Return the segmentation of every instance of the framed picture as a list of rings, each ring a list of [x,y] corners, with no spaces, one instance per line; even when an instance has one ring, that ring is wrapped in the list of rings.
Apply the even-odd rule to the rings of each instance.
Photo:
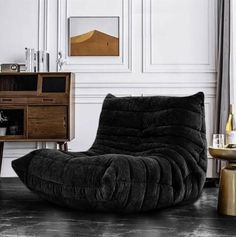
[[[114,16],[112,17],[69,17],[69,56],[119,56],[119,17]]]

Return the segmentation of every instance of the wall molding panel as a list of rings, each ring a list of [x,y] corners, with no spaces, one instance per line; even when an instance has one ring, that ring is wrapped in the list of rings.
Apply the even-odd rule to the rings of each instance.
[[[130,88],[134,88],[132,89],[141,88],[153,88],[151,89],[165,88],[170,89],[168,88],[188,89],[198,88],[200,90],[210,88],[210,89],[214,89],[217,83],[213,82],[204,82],[206,83],[200,82],[202,83],[190,82],[180,83],[179,81],[177,82],[159,81],[161,82],[132,82],[134,83],[128,82],[115,82],[111,83],[107,82],[99,82],[101,83],[95,82],[76,82],[74,86],[75,88],[82,89],[89,89],[94,88],[92,89],[109,88],[115,88],[120,89],[125,88],[123,89]]]
[[[49,5],[48,0],[38,0],[38,50],[48,50],[48,27],[49,21],[48,23]]]
[[[199,90],[187,88],[189,92],[187,92],[176,87],[170,88],[164,88],[166,87],[160,88],[133,88],[129,87],[131,88],[114,88],[110,89],[106,88],[101,88],[86,89],[84,90],[80,88],[76,90],[76,94],[74,98],[75,102],[75,104],[102,104],[105,97],[108,93],[114,94],[114,95],[118,97],[131,96],[158,96],[156,95],[165,96],[188,96],[198,92]],[[214,110],[215,93],[214,90],[210,89],[205,89],[204,93],[205,95],[205,103],[206,105],[210,105],[210,108]],[[212,125],[209,121],[213,121],[213,111],[212,111],[208,114],[212,116],[207,117],[209,124]],[[212,128],[211,130],[212,132],[214,127],[208,126]]]
[[[132,72],[132,0],[121,0],[122,7],[122,11],[120,15],[120,29],[119,33],[120,37],[120,43],[121,49],[120,51],[121,55],[117,57],[105,57],[107,56],[99,57],[84,57],[68,57],[68,18],[71,16],[68,11],[69,0],[59,0],[58,3],[58,47],[57,51],[61,53],[63,57],[64,64],[62,69],[63,71],[80,72],[104,72],[102,73],[111,72]],[[105,15],[109,15],[108,11]]]
[[[183,47],[175,52],[168,52],[169,56],[167,60],[161,53],[160,50],[163,46],[167,52],[169,50],[165,41],[167,35],[171,35],[170,33],[166,33],[162,26],[167,22],[169,25],[165,27],[170,31],[176,32],[178,27],[178,22],[171,22],[168,17],[170,14],[174,16],[174,11],[179,11],[179,15],[184,15],[184,10],[176,8],[176,4],[175,1],[166,0],[143,0],[143,72],[173,72],[177,73],[182,72],[216,72],[216,32],[217,22],[216,18],[217,6],[217,1],[213,0],[203,0],[199,1],[193,0],[189,0],[189,6],[192,1],[192,10],[194,13],[194,4],[200,4],[203,9],[207,9],[207,12],[204,17],[207,18],[207,22],[202,19],[192,19],[193,26],[197,26],[194,30],[199,31],[204,38],[202,41],[206,43],[199,46],[203,48],[196,47],[196,48],[190,46],[185,48],[184,42],[189,37],[187,29],[190,29],[186,26],[186,31],[179,32],[179,34],[183,33],[183,36],[178,36],[178,32],[171,42],[177,48],[182,45]],[[158,6],[166,11],[161,15],[162,19],[157,18],[158,13],[154,14],[153,11],[158,9]],[[198,42],[197,35],[191,35],[192,39],[188,39],[190,40]],[[191,58],[191,54],[194,55],[199,54],[200,50],[203,55],[198,55],[198,59]],[[205,35],[203,34],[202,29],[205,25]],[[207,48],[207,54],[205,55],[205,48]],[[159,46],[155,46],[161,43],[163,44]],[[175,55],[178,51],[179,55]],[[160,41],[155,41],[156,38]],[[163,56],[163,59],[159,58]]]
[[[104,99],[107,94],[103,94],[93,95],[85,94],[83,95],[79,95],[75,97],[75,102],[77,105],[80,104],[102,104]],[[206,110],[209,110],[209,113],[206,115],[209,115],[209,117],[207,117],[206,122],[214,121],[213,120],[213,114],[212,109],[214,109],[214,97],[209,96],[211,97],[206,97],[206,103],[205,101]],[[119,93],[121,94],[114,93],[114,95],[118,97],[131,96],[153,96],[155,95],[151,93],[139,94],[131,94]],[[209,128],[209,133],[208,131],[209,135],[211,131],[212,134],[213,128],[211,125]],[[171,94],[171,96],[180,96],[179,94],[177,95],[177,94],[175,95]],[[211,139],[211,137],[208,138]],[[187,94],[183,95],[184,96]]]

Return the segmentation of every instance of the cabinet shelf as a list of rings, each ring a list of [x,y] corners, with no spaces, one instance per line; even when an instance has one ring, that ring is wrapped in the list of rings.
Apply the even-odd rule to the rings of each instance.
[[[1,75],[0,82],[0,90],[1,92],[5,91],[10,92],[18,92],[22,91],[27,92],[32,92],[37,91],[37,86],[38,80],[37,75],[25,75],[23,76],[19,75],[3,74],[5,75]]]
[[[0,111],[6,118],[8,120],[1,124],[1,127],[5,127],[7,128],[6,133],[6,135],[19,135],[23,136],[24,134],[25,127],[24,124],[25,111],[25,107],[18,107],[20,108],[12,107],[2,107],[1,105]]]

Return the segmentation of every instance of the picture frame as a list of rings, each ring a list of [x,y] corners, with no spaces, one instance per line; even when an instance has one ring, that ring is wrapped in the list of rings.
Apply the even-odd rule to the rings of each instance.
[[[69,53],[68,51],[69,56],[120,56],[119,47],[119,16],[87,16],[83,17],[79,16],[75,16],[73,17],[69,17],[69,36],[68,44]]]

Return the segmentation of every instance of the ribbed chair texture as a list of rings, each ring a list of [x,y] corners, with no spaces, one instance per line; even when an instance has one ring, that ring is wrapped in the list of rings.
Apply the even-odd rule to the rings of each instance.
[[[116,97],[110,94],[106,96],[102,109],[96,138],[91,148],[84,152],[65,152],[49,149],[36,150],[12,162],[12,166],[25,185],[44,199],[57,204],[81,210],[113,211],[118,212],[137,212],[153,210],[185,203],[194,202],[200,195],[205,181],[207,164],[204,107],[204,94],[200,92],[194,95],[185,97],[154,96],[148,97]]]

